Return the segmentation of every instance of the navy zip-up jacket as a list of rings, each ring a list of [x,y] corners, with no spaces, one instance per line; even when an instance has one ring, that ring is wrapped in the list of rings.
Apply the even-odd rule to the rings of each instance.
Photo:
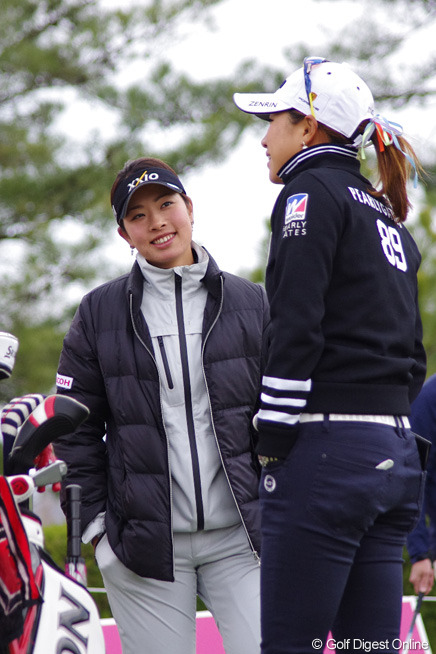
[[[68,463],[68,474],[64,484],[77,483],[83,487],[82,530],[101,512],[106,511],[105,522],[110,545],[123,564],[140,576],[173,581],[173,555],[171,521],[171,489],[167,440],[161,412],[159,379],[150,335],[141,310],[144,280],[136,261],[131,273],[98,287],[83,298],[65,340],[60,359],[58,378],[59,392],[70,395],[90,408],[90,417],[75,433],[61,438],[55,445],[56,455]],[[254,451],[254,434],[250,423],[258,401],[268,331],[269,317],[265,292],[260,285],[220,271],[211,257],[203,282],[208,292],[203,324],[203,362],[216,436],[228,478],[253,550],[260,552],[258,493],[259,466]]]
[[[409,415],[411,402],[419,392],[425,377],[425,355],[422,343],[422,329],[417,298],[417,273],[421,255],[407,229],[395,220],[390,209],[383,199],[375,199],[369,192],[370,182],[361,175],[356,149],[350,147],[325,144],[306,149],[291,158],[278,173],[285,185],[276,202],[272,216],[272,238],[266,276],[266,288],[270,305],[272,325],[272,343],[263,382],[261,410],[258,415],[259,439],[258,452],[264,455],[285,457],[297,437],[299,416],[303,412],[316,413]]]

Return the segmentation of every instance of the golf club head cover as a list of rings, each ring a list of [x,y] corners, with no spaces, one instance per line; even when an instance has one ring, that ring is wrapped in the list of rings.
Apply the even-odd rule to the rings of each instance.
[[[14,443],[16,437],[21,426],[27,419],[35,408],[44,401],[46,395],[41,395],[37,393],[16,397],[3,407],[1,414],[1,430],[3,437],[3,454],[4,458],[5,474],[8,475],[7,463],[8,457]],[[56,460],[52,445],[50,443],[35,459],[35,468],[40,469]],[[60,484],[53,484],[53,490],[60,491]],[[40,487],[37,492],[43,492],[46,487]]]

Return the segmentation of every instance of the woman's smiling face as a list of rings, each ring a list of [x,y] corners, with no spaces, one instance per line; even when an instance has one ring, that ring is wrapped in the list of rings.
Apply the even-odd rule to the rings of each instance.
[[[172,191],[163,185],[153,184],[147,184],[139,188],[131,197],[123,223],[124,227],[118,229],[119,234],[151,264],[160,268],[171,268],[184,265],[190,265],[194,262],[191,248],[193,215],[192,202],[188,197]]]

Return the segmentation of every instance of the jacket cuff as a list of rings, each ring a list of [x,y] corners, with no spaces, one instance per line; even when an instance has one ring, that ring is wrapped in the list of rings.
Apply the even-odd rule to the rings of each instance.
[[[430,559],[432,565],[435,560],[434,551],[433,553],[430,549],[428,552],[423,553],[412,556],[410,556],[410,562],[413,564],[420,561],[428,559]]]
[[[91,542],[94,537],[99,535],[105,533],[106,529],[105,524],[105,512],[100,512],[87,526],[84,530],[82,536],[82,542],[85,544]]]
[[[298,437],[299,429],[298,425],[289,427],[279,427],[259,420],[257,424],[258,430],[258,443],[255,451],[259,455],[276,457],[281,459],[285,459],[295,444]]]

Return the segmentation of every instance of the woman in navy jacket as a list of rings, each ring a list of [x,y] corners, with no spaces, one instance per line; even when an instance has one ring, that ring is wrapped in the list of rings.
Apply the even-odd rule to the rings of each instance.
[[[271,309],[272,339],[256,421],[259,432],[258,454],[264,467],[261,483],[262,539],[262,650],[265,654],[308,653],[324,648],[330,630],[339,650],[357,651],[374,641],[374,649],[397,652],[402,598],[402,548],[418,514],[423,475],[418,452],[407,416],[425,377],[425,358],[417,296],[418,249],[404,225],[409,205],[406,190],[407,164],[417,165],[412,149],[400,134],[400,128],[375,113],[372,95],[366,84],[348,66],[311,57],[272,94],[234,94],[237,107],[270,121],[262,144],[267,153],[270,181],[284,185],[271,214],[272,238],[266,274],[266,288]],[[360,172],[357,147],[375,146],[382,185],[378,191]]]
[[[124,654],[141,652],[146,642],[148,654],[167,652],[195,653],[195,600],[198,593],[217,620],[228,654],[251,654],[259,649],[259,552],[258,461],[255,455],[252,422],[258,400],[269,320],[265,291],[260,286],[220,270],[206,250],[192,241],[193,206],[179,178],[169,166],[157,159],[139,159],[127,164],[117,177],[110,196],[119,234],[138,254],[130,273],[100,286],[83,298],[64,342],[57,378],[58,389],[89,406],[91,418],[74,433],[59,440],[55,453],[69,464],[66,483],[76,482],[83,487],[82,529],[84,542],[92,541],[121,637]]]

